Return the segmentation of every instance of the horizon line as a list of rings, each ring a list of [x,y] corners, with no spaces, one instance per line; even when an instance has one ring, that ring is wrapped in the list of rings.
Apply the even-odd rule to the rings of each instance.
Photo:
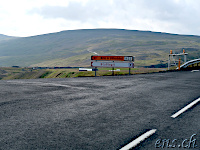
[[[200,35],[196,35],[190,34],[192,35],[188,34],[181,34],[166,32],[157,31],[145,30],[128,29],[118,28],[89,28],[87,29],[77,29],[67,30],[63,30],[55,32],[46,33],[42,34],[27,36],[12,36],[4,34],[1,34],[0,32],[0,35],[7,36],[7,37],[24,38],[34,37],[39,36],[53,34],[64,32],[70,31],[74,31],[87,30],[120,30],[131,31],[146,32],[158,33],[165,34],[173,35],[186,36],[191,36],[200,37]]]

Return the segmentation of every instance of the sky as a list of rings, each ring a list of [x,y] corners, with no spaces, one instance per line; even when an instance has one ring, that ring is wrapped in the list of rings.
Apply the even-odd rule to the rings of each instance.
[[[32,36],[57,32],[65,30],[87,29],[106,28],[115,28],[133,30],[137,30],[161,32],[190,35],[200,35],[200,0],[0,0],[0,34],[23,37]]]

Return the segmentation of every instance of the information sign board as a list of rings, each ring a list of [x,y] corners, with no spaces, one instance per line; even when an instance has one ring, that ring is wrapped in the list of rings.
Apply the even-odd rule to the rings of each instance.
[[[128,63],[114,62],[104,62],[94,61],[96,62],[91,62],[91,66],[94,67],[101,67],[116,68],[116,67],[123,68],[134,68],[134,63],[130,62],[132,63]]]
[[[108,61],[134,61],[134,60],[133,56],[91,56],[91,60],[95,60]]]

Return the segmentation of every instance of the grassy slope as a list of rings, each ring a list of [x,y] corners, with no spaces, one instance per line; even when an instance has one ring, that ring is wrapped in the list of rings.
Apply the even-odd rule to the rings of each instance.
[[[38,70],[34,70],[30,68],[19,68],[5,67],[1,67],[0,70],[0,80],[20,79],[29,79],[48,78],[63,78],[80,77],[91,76],[95,76],[95,72],[94,71],[90,72],[79,72],[79,70],[77,69],[50,69]],[[161,71],[160,69],[144,68],[133,68],[135,69],[131,69],[131,74],[148,73]],[[101,76],[112,75],[112,72],[108,70],[112,70],[112,68],[99,68],[99,71],[97,71],[97,76]],[[115,72],[115,75],[127,75],[129,72],[130,71],[126,68],[122,68],[119,72]]]
[[[4,67],[0,67],[0,80],[19,79],[29,79],[48,78],[67,78],[76,77],[95,76],[95,72],[93,71],[83,72],[79,72],[78,68],[66,69],[37,69],[37,70],[30,68],[22,68]],[[155,72],[166,71],[166,69],[156,68],[132,68],[131,70],[131,74],[151,73]],[[112,75],[112,72],[109,70],[112,70],[112,68],[98,68],[97,75],[98,76],[105,76]],[[129,73],[129,69],[127,68],[120,68],[120,69],[120,71],[115,71],[114,74],[117,75],[128,75]],[[189,66],[191,69],[196,70],[198,69],[199,70],[200,63],[197,64]],[[172,68],[170,69],[176,69],[176,67]],[[115,70],[118,69],[119,69],[119,68],[115,68]]]
[[[137,31],[114,29],[94,29],[92,30],[85,30],[63,31],[62,32],[49,34],[3,41],[0,42],[0,66],[10,66],[14,65],[25,66],[90,66],[90,56],[94,54],[88,51],[96,52],[101,55],[131,55],[135,56],[135,66],[144,66],[162,63],[167,63],[168,54],[170,49],[172,49],[177,52],[181,52],[184,47],[189,54],[189,59],[200,58],[200,37],[196,36],[188,36],[167,34],[163,33],[159,33],[144,31]]]

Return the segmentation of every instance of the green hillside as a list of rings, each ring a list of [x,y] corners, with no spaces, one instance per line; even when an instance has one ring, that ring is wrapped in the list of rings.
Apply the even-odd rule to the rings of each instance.
[[[158,64],[163,64],[167,63],[168,56],[170,48],[177,53],[182,51],[184,48],[188,54],[189,53],[188,59],[200,58],[200,37],[198,36],[179,35],[146,31],[125,30],[121,29],[86,29],[84,30],[79,30],[65,31],[54,33],[36,36],[20,38],[12,38],[9,40],[0,40],[0,66],[23,66],[21,67],[30,66],[61,66],[90,66],[90,56],[96,53],[100,55],[131,55],[135,56],[135,66],[148,66]]]

